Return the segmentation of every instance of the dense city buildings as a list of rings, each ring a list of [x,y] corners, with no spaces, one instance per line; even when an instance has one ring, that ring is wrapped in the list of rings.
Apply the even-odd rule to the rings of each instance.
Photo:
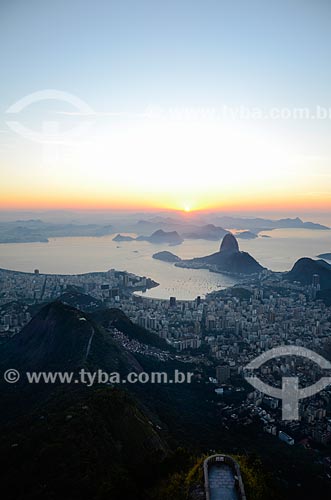
[[[220,420],[226,427],[233,423],[245,425],[258,421],[265,433],[279,437],[289,444],[309,439],[316,443],[325,444],[331,442],[331,392],[328,387],[313,397],[300,401],[300,417],[298,421],[282,421],[281,405],[278,400],[265,395],[247,385],[244,379],[244,366],[258,355],[274,347],[288,345],[307,347],[322,354],[329,349],[331,329],[331,309],[320,300],[316,300],[316,292],[319,288],[319,277],[314,275],[310,285],[287,282],[282,274],[264,271],[239,286],[211,293],[203,299],[184,301],[171,296],[168,300],[150,299],[137,292],[156,285],[151,279],[112,269],[106,272],[75,275],[45,275],[40,272],[28,273],[0,270],[0,334],[3,338],[17,334],[24,325],[29,322],[36,305],[63,297],[73,290],[84,294],[85,308],[92,310],[98,307],[119,308],[135,323],[165,340],[169,347],[169,351],[150,347],[138,340],[133,340],[115,328],[111,329],[114,339],[130,352],[152,356],[160,362],[176,358],[196,363],[201,367],[202,377],[205,370],[213,370],[213,377],[205,375],[205,379],[215,385],[216,393],[220,398],[219,405]],[[282,376],[299,376],[301,387],[309,386],[321,377],[320,369],[309,360],[284,356],[260,367],[260,377],[271,386],[280,386]],[[239,403],[223,402],[221,394],[241,391],[244,399]]]

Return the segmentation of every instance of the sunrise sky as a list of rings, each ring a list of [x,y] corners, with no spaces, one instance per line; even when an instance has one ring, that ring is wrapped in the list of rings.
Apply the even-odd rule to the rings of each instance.
[[[159,208],[191,211],[200,209],[243,210],[310,210],[329,210],[331,206],[331,68],[329,62],[331,50],[330,18],[331,6],[329,0],[281,0],[277,2],[258,0],[229,2],[221,0],[115,1],[108,0],[6,1],[0,3],[1,108],[0,113],[0,209],[48,208]]]

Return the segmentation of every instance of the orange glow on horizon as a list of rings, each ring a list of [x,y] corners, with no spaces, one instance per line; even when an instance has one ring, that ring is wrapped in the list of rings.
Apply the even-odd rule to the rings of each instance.
[[[175,200],[173,196],[166,194],[162,197],[158,196],[138,195],[128,197],[122,194],[112,195],[108,197],[65,193],[53,194],[40,192],[25,194],[18,197],[16,193],[8,193],[0,198],[0,210],[82,210],[121,210],[125,211],[140,210],[150,211],[155,210],[165,210],[179,212],[187,216],[198,212],[221,211],[248,211],[252,212],[257,211],[287,211],[292,212],[296,210],[313,211],[326,211],[331,209],[331,199],[327,196],[310,196],[300,195],[288,197],[288,193],[271,196],[230,196],[226,198],[222,195],[222,202],[217,202],[214,195],[209,197],[205,192],[194,204]]]
[[[196,212],[215,211],[277,211],[316,210],[325,211],[331,209],[329,162],[328,157],[316,157],[303,152],[289,141],[268,133],[257,125],[252,127],[245,124],[225,123],[214,121],[177,120],[157,118],[125,121],[111,131],[101,128],[94,137],[80,137],[78,142],[44,152],[38,145],[22,143],[15,153],[8,154],[1,167],[3,171],[0,189],[0,209],[61,210],[164,210],[177,211],[188,216]]]

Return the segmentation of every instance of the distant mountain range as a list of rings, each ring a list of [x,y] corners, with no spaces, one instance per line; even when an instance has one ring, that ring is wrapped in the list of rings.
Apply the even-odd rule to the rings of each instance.
[[[111,224],[85,224],[65,223],[63,224],[47,222],[37,219],[30,219],[28,220],[20,220],[9,222],[0,222],[0,243],[42,242],[48,242],[48,238],[61,237],[79,237],[83,236],[98,237],[110,234],[114,231]]]
[[[158,243],[178,244],[184,239],[203,239],[216,241],[220,239],[231,230],[248,230],[252,235],[241,233],[238,238],[247,238],[264,230],[270,230],[280,228],[297,228],[327,230],[327,226],[311,222],[304,222],[299,218],[289,218],[276,220],[260,218],[251,218],[223,216],[212,214],[201,216],[192,214],[190,219],[177,216],[173,217],[156,216],[149,219],[134,219],[134,215],[120,218],[110,213],[106,216],[100,216],[100,222],[87,223],[77,222],[81,219],[72,213],[72,220],[68,219],[68,214],[62,214],[64,222],[57,222],[62,219],[60,213],[56,218],[56,223],[52,220],[46,222],[38,218],[20,219],[8,221],[0,221],[0,243],[41,242],[47,242],[49,238],[58,237],[77,237],[84,236],[97,237],[112,234],[116,231],[115,241],[130,241],[135,238],[128,236],[122,236],[120,232],[133,232],[139,234],[138,239]],[[176,242],[169,241],[160,231],[167,233],[178,233],[172,237]],[[145,232],[152,232],[151,236],[145,236]],[[96,215],[93,220],[98,220]]]
[[[139,220],[137,223],[130,226],[131,231],[139,233],[146,231],[156,230],[161,228],[166,231],[175,231],[184,239],[203,239],[212,241],[216,241],[224,237],[228,232],[241,231],[235,234],[237,238],[248,239],[257,238],[259,232],[277,229],[297,229],[322,230],[329,230],[330,228],[324,225],[312,222],[304,222],[300,217],[279,219],[253,218],[221,216],[210,214],[204,217],[205,220],[198,216],[193,216],[189,219],[159,216],[144,220]]]
[[[287,228],[300,228],[322,230],[327,230],[331,228],[317,223],[309,222],[303,222],[299,217],[293,218],[287,218],[275,220],[270,219],[258,218],[247,218],[226,216],[222,216],[217,218],[218,222],[225,227],[230,228],[243,229],[247,229],[253,231],[257,229],[262,230],[274,229]]]
[[[188,239],[202,239],[216,241],[220,239],[230,232],[221,227],[216,226],[213,224],[208,224],[203,226],[195,228],[190,232],[185,232],[182,234],[183,238]]]
[[[323,230],[327,230],[331,227],[309,221],[305,222],[298,217],[293,218],[275,219],[270,219],[258,217],[254,218],[229,216],[221,216],[217,214],[210,214],[202,216],[192,214],[189,219],[178,217],[164,217],[160,216],[138,221],[132,230],[139,232],[144,230],[162,227],[165,230],[177,230],[179,234],[186,235],[205,234],[209,237],[222,231],[227,232],[234,229],[241,230],[248,230],[255,233],[265,230],[279,229],[284,228],[295,228]],[[220,234],[217,239],[224,236],[224,234]]]

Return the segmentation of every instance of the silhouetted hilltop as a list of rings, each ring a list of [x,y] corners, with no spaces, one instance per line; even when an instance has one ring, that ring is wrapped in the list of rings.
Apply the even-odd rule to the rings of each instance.
[[[0,366],[30,371],[35,370],[53,370],[72,371],[87,366],[107,369],[107,371],[126,371],[139,368],[139,364],[130,354],[122,350],[102,328],[86,314],[56,300],[42,308],[23,329],[3,346],[0,355]]]
[[[225,235],[221,243],[220,248],[220,253],[235,253],[239,252],[239,246],[237,241],[233,234],[230,233]]]
[[[319,275],[319,280],[321,289],[331,288],[331,267],[328,263],[323,260],[314,260],[310,258],[300,258],[294,265],[293,267],[285,276],[286,279],[292,281],[298,281],[302,283],[307,285],[312,284],[313,275],[315,274]]]
[[[221,272],[226,272],[236,274],[250,274],[257,273],[263,270],[263,268],[249,253],[240,251],[238,243],[234,235],[229,233],[224,236],[219,251],[213,254],[203,257],[186,260],[174,264],[180,267],[204,268],[205,267]]]

